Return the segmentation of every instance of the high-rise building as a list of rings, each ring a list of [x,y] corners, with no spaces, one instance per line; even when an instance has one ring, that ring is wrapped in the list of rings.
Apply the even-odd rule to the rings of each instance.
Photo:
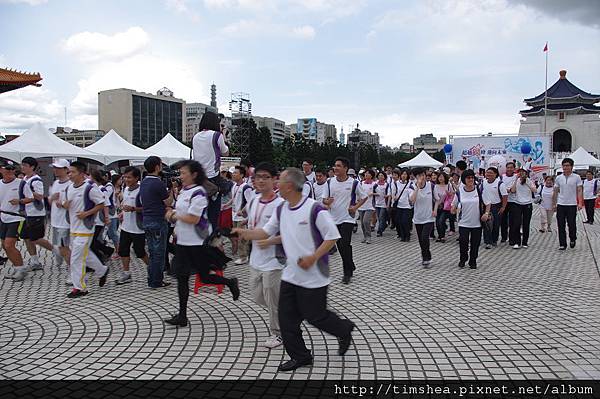
[[[273,144],[277,144],[283,142],[286,136],[286,129],[285,122],[281,120],[274,118],[268,117],[252,116],[252,118],[255,122],[258,128],[267,127],[270,131]]]
[[[185,101],[174,97],[172,92],[166,88],[159,90],[156,95],[139,92],[131,89],[121,88],[98,92],[98,109],[99,129],[105,131],[113,129],[129,142],[139,147],[146,148],[157,142],[169,133],[179,140],[183,139],[186,117]]]
[[[349,145],[354,146],[358,145],[363,144],[373,145],[375,148],[379,149],[380,146],[379,135],[378,133],[372,133],[367,130],[360,130],[357,126],[352,132],[347,135],[347,141]]]
[[[310,140],[314,140],[318,143],[321,144],[331,140],[335,142],[337,139],[337,130],[334,124],[327,124],[320,122],[315,118],[302,118],[297,120],[296,129],[296,134]],[[293,128],[291,133],[294,133]]]
[[[431,133],[428,134],[421,134],[420,136],[413,138],[413,145],[409,148],[411,148],[410,152],[413,152],[423,150],[430,153],[440,151],[446,143],[446,137],[438,139]]]

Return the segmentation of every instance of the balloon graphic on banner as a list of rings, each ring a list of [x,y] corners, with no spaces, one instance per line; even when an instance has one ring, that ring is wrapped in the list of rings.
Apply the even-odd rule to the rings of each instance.
[[[526,142],[521,145],[521,153],[525,155],[527,155],[531,153],[531,145],[527,142]]]
[[[445,144],[443,148],[444,152],[447,154],[451,153],[452,151],[452,144]]]

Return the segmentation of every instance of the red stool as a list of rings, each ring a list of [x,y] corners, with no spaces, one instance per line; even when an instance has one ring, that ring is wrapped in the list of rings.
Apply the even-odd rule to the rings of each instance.
[[[203,283],[201,279],[199,274],[196,274],[194,289],[194,294],[198,294],[199,288],[203,286],[215,286],[217,289],[218,294],[221,294],[223,290],[223,284],[207,284]],[[213,274],[223,277],[223,272],[222,270],[218,270]]]

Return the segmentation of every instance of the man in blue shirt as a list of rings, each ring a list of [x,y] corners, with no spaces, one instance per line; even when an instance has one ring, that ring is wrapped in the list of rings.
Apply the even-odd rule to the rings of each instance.
[[[168,286],[170,283],[163,281],[164,277],[165,256],[167,241],[168,226],[164,218],[167,206],[171,206],[173,200],[172,193],[169,192],[165,184],[159,176],[162,169],[162,162],[160,158],[156,156],[151,156],[144,161],[144,166],[148,174],[143,180],[140,187],[140,200],[142,204],[143,226],[145,232],[149,255],[148,274],[148,286],[151,288],[159,288]]]

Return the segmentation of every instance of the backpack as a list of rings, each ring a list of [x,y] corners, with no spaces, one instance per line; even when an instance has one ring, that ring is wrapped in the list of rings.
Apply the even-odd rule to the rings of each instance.
[[[110,185],[113,189],[112,193],[109,198],[109,202],[110,204],[108,208],[109,208],[109,215],[113,217],[116,213],[116,207],[114,201],[115,189],[113,185],[109,182],[102,189],[103,193],[108,191],[106,187]]]
[[[319,212],[327,209],[317,202],[314,202],[311,208],[310,215],[310,223],[311,237],[316,249],[322,244],[324,240],[316,225],[316,220]],[[319,270],[324,277],[330,277],[329,268],[329,253],[318,259],[316,264]],[[278,244],[276,247],[276,256],[281,265],[285,264],[287,259],[282,245]],[[279,223],[281,224],[281,216],[283,207],[287,202],[283,202],[277,206],[276,211]]]
[[[90,199],[90,192],[94,185],[93,183],[83,183],[87,184],[84,190],[83,197],[84,207],[84,211],[89,211],[97,205]],[[95,213],[83,219],[84,226],[88,229],[94,229],[95,223]],[[70,213],[68,209],[65,215],[66,220],[70,225]],[[65,190],[65,198],[68,202],[68,185]]]
[[[309,194],[308,196],[313,199],[315,199],[315,195],[314,190],[313,183],[311,183],[305,176],[305,182],[304,184],[309,186]]]
[[[251,188],[250,186],[246,184],[242,189],[242,196],[241,209],[239,210],[243,210],[246,207],[247,201],[245,194],[246,191]]]
[[[42,182],[42,178],[35,176],[26,182],[24,179],[20,181],[18,192],[20,201],[25,198],[24,191],[25,186],[28,182],[30,190],[34,194],[33,182],[38,181]],[[32,202],[36,210],[41,210],[45,209],[45,204],[43,200],[38,200],[34,198],[33,202]],[[25,212],[25,204],[20,204],[19,209],[21,213]]]
[[[195,226],[195,230],[198,235],[202,240],[206,240],[209,236],[211,232],[209,230],[210,224],[207,215],[207,211],[208,207],[205,207],[200,218],[198,222]],[[197,188],[197,190],[193,192],[190,198],[190,203],[193,198],[199,196],[206,197],[207,195],[203,187]]]

